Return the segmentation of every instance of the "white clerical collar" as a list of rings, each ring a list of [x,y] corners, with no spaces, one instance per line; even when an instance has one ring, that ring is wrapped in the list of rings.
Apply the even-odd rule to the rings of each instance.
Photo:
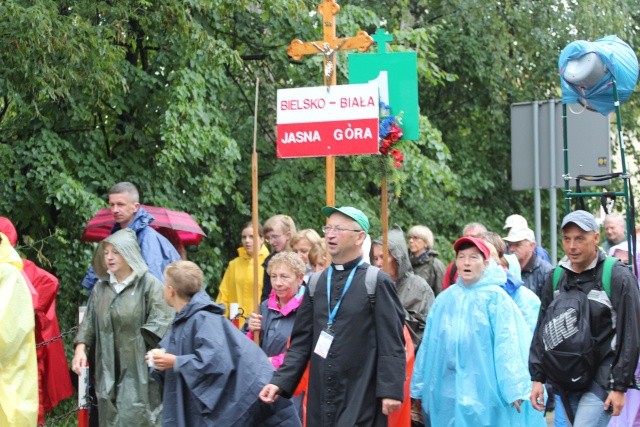
[[[362,258],[358,257],[354,259],[343,264],[332,264],[333,268],[338,271],[350,270],[358,265]]]

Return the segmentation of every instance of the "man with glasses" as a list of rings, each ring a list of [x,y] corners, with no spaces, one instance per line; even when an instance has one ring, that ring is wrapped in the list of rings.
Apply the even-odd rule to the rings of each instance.
[[[362,260],[362,246],[369,229],[369,221],[364,213],[353,207],[324,207],[321,212],[329,219],[323,229],[332,264],[318,276],[316,290],[308,291],[297,315],[291,338],[291,345],[279,370],[275,373],[271,384],[265,385],[259,397],[268,404],[274,402],[278,395],[291,397],[309,361],[309,380],[306,423],[308,427],[320,426],[349,425],[386,426],[388,414],[399,408],[403,398],[403,385],[405,377],[405,354],[403,334],[403,311],[390,276],[376,269],[374,293],[369,293],[365,280],[370,266]]]

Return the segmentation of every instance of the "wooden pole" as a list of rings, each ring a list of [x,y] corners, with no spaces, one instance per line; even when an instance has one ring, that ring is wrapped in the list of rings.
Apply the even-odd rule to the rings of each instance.
[[[323,41],[334,40],[336,37],[336,22],[335,15],[339,12],[340,8],[338,4],[333,1],[325,1],[317,7],[323,17]],[[326,156],[326,206],[335,206],[335,156]],[[331,62],[330,68],[333,70],[327,82],[327,76],[325,72],[325,85],[334,87],[337,83],[336,73],[337,61],[336,54],[327,56],[325,53],[324,58],[324,69],[327,70],[327,63]]]
[[[259,88],[259,76],[256,80],[256,91],[255,96],[254,119],[253,145],[252,158],[252,217],[253,239],[253,292],[254,306],[252,312],[259,313],[260,298],[259,285],[259,253],[261,249],[259,232],[258,209],[258,169],[257,140],[257,136]],[[256,344],[259,344],[259,338],[260,334],[254,331],[253,335],[253,339]]]
[[[382,177],[381,184],[381,213],[382,233],[383,243],[382,247],[383,259],[383,270],[389,274],[389,262],[388,239],[388,189],[386,173],[384,173]],[[386,172],[386,165],[385,170]]]

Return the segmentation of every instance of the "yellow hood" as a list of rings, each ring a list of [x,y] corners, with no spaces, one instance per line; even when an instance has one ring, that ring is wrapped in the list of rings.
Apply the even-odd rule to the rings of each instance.
[[[23,268],[23,264],[19,254],[15,250],[11,245],[8,238],[5,234],[0,232],[0,240],[1,238],[0,247],[0,263],[7,263],[13,265],[21,271]]]

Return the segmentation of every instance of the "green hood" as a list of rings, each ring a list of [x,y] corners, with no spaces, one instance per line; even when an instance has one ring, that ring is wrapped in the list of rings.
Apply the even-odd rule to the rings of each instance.
[[[94,255],[93,266],[96,273],[103,280],[107,278],[108,274],[107,268],[104,259],[104,245],[108,243],[112,244],[117,251],[122,255],[125,261],[132,269],[138,278],[143,276],[149,269],[141,254],[140,248],[136,238],[136,233],[127,227],[126,229],[120,230],[106,238],[100,243]]]

